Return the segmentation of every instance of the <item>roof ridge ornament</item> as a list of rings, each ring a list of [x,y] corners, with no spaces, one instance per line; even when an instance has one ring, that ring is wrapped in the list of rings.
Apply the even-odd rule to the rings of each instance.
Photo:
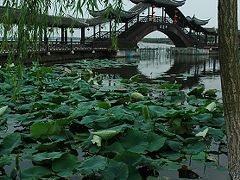
[[[155,4],[158,7],[163,7],[170,6],[177,7],[181,6],[185,4],[186,0],[129,0],[133,3],[137,4],[142,2],[145,3]]]

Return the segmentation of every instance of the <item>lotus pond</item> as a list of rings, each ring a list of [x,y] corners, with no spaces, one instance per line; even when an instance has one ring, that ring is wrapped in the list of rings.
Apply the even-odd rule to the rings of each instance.
[[[137,64],[127,64],[120,62],[108,60],[96,60],[94,61],[82,61],[65,65],[57,65],[50,67],[46,67],[36,64],[23,70],[23,78],[20,88],[16,89],[16,74],[18,70],[17,66],[10,65],[4,66],[0,70],[0,179],[103,179],[112,180],[117,179],[121,180],[128,179],[132,180],[139,179],[172,179],[185,178],[194,179],[201,178],[206,179],[223,175],[225,180],[227,172],[225,164],[221,164],[221,158],[226,158],[227,150],[225,140],[225,134],[222,104],[218,102],[215,89],[206,90],[202,85],[187,91],[182,90],[181,85],[157,79],[149,80],[138,74],[132,74],[131,78],[121,78],[111,86],[105,82],[104,75],[100,73],[108,68],[123,69],[133,68]],[[13,100],[13,95],[17,93],[17,99]]]

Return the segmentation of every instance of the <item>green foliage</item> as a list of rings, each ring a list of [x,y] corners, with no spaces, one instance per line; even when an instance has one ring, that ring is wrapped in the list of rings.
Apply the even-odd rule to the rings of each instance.
[[[18,101],[11,101],[12,92],[10,83],[8,79],[12,72],[8,72],[5,67],[1,69],[3,76],[1,84],[0,99],[1,110],[0,118],[2,125],[0,131],[0,170],[4,172],[1,167],[11,164],[15,160],[15,165],[11,170],[12,177],[8,174],[0,175],[1,179],[21,176],[24,179],[56,179],[78,177],[97,179],[137,179],[160,178],[161,173],[164,169],[176,171],[185,164],[184,160],[191,158],[207,164],[212,154],[211,145],[214,141],[220,144],[218,153],[227,153],[224,141],[225,131],[222,107],[216,100],[204,95],[205,90],[200,89],[188,95],[175,84],[149,84],[138,81],[131,83],[119,83],[113,88],[100,83],[93,85],[81,79],[79,73],[73,72],[82,71],[81,67],[94,66],[92,61],[83,61],[78,63],[66,65],[73,73],[62,73],[62,67],[55,66],[51,68],[37,67],[33,70],[26,68],[22,85],[23,85]],[[138,92],[140,86],[145,97],[139,101],[130,100],[130,92]],[[111,64],[107,61],[97,61],[97,66],[105,68]],[[31,166],[22,168],[21,164],[27,160],[31,162]],[[113,65],[119,66],[124,64],[117,63]]]

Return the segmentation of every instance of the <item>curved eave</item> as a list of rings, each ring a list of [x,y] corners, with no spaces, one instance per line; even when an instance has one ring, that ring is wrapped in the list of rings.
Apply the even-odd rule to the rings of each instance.
[[[111,9],[110,11],[108,8],[102,10],[96,11],[89,10],[90,15],[96,18],[97,17],[104,17],[108,16],[109,19],[117,18],[124,19],[130,19],[141,13],[143,11],[150,5],[148,4],[144,3],[140,3],[136,5],[128,11],[122,10],[119,11]]]
[[[116,17],[125,18],[131,18],[137,15],[139,13],[135,12],[129,12],[122,10],[118,12],[112,11],[108,12],[110,11],[106,9],[105,10],[97,11],[89,11],[90,15],[94,17],[109,17],[107,18],[112,19]]]
[[[94,18],[86,19],[86,23],[90,25],[88,26],[95,26],[101,24],[103,24],[109,22],[106,18],[98,17]]]
[[[77,28],[86,27],[87,25],[86,23],[77,21],[77,20],[71,17],[55,16],[51,15],[47,15],[39,14],[38,18],[37,16],[36,24],[41,19],[44,24],[49,27],[68,28],[68,27]],[[11,8],[7,9],[11,12],[9,12],[11,15],[11,23],[13,24],[17,24],[19,23],[19,19],[21,16],[21,10],[19,9]],[[0,6],[0,21],[3,22],[6,15],[6,7]]]
[[[216,28],[204,28],[205,32],[208,34],[213,35],[217,35],[218,34]]]
[[[193,15],[192,20],[193,22],[198,25],[202,26],[208,24],[208,23],[210,19],[204,20],[199,19],[194,16]]]
[[[153,4],[159,7],[171,6],[178,7],[179,7],[185,4],[186,0],[182,0],[178,1],[174,0],[131,0],[131,2],[137,4],[142,2],[144,3],[148,3]]]

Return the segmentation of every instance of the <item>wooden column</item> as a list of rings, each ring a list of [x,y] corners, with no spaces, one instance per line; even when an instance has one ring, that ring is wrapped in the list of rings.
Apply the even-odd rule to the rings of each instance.
[[[47,28],[45,28],[44,31],[44,42],[46,45],[48,40],[47,33]]]
[[[148,22],[150,18],[150,16],[149,18],[150,14],[150,7],[148,7]]]
[[[208,36],[209,35],[205,34],[205,41],[206,45],[208,41]]]
[[[64,41],[64,29],[65,28],[61,27],[61,43],[65,42]]]
[[[93,26],[93,31],[94,41],[96,38],[96,26]]]
[[[128,20],[125,24],[125,31],[128,30]]]
[[[215,45],[217,45],[218,37],[218,35],[215,35]]]
[[[110,33],[110,37],[112,34],[112,20],[110,20],[110,32],[109,30]]]
[[[101,35],[101,24],[99,24],[99,39]]]
[[[81,41],[80,39],[81,44],[85,44],[85,27],[82,27],[81,30]]]
[[[65,43],[67,44],[68,37],[67,32],[67,28],[65,28]]]
[[[164,23],[164,8],[162,6],[162,23]]]

